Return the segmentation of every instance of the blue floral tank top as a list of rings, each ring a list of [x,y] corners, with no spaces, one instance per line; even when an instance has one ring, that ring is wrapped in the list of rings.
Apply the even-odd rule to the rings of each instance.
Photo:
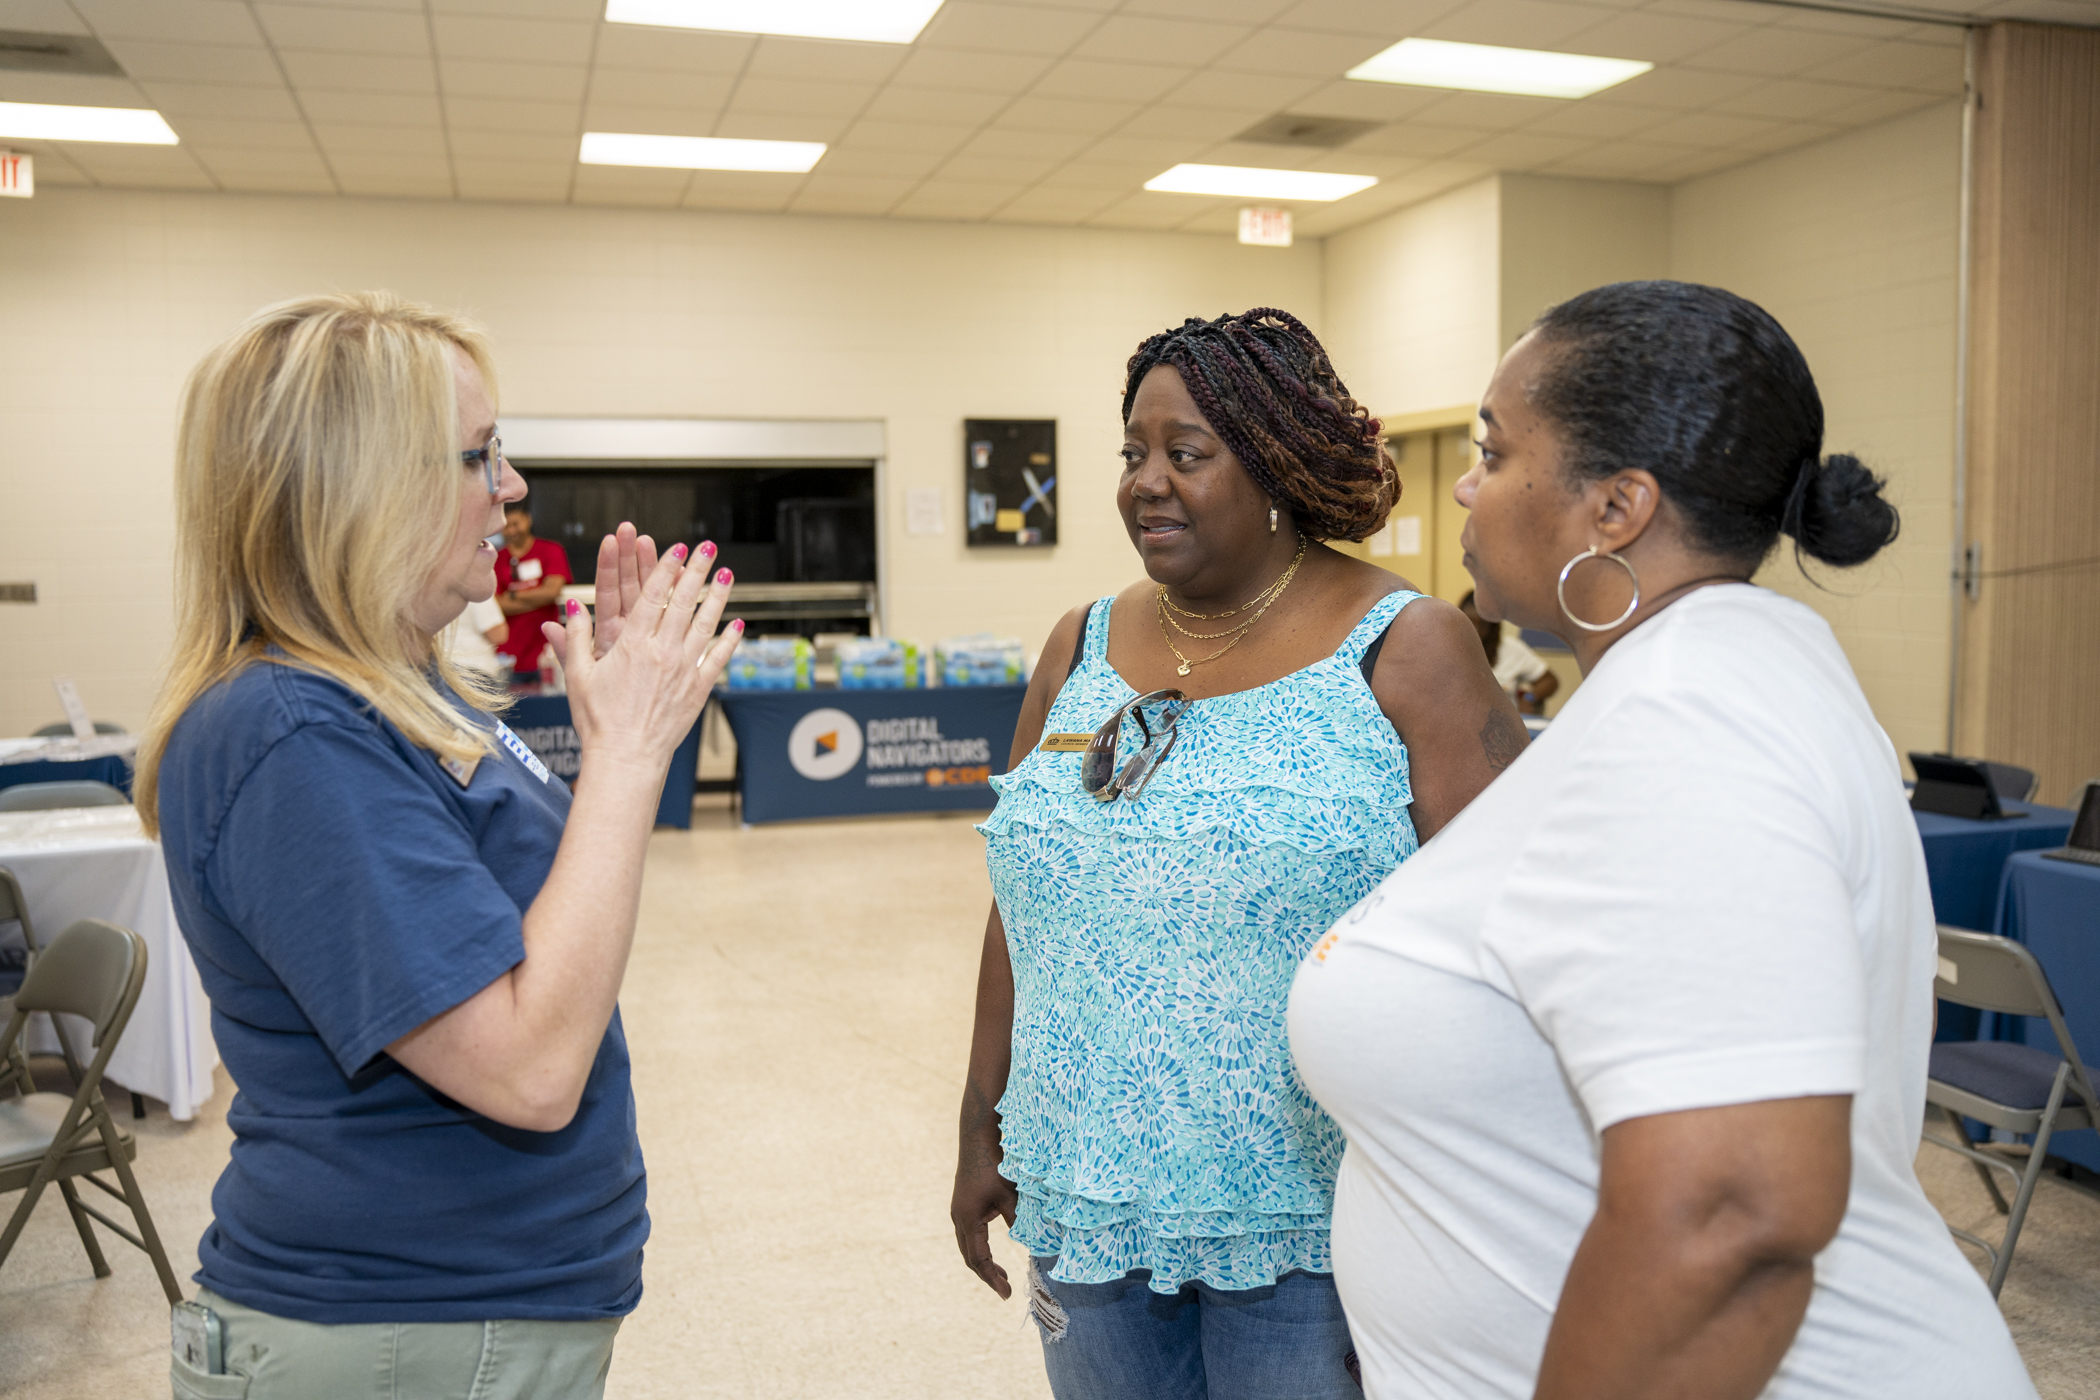
[[[1285,1004],[1297,964],[1327,928],[1416,849],[1407,753],[1359,669],[1365,651],[1416,593],[1398,591],[1375,604],[1333,655],[1263,687],[1195,701],[1179,721],[1177,745],[1138,796],[1101,804],[1079,788],[1080,754],[1035,751],[994,783],[1001,797],[982,830],[1016,985],[1011,1067],[1002,1101],[1003,1172],[1019,1189],[1012,1236],[1037,1257],[1057,1256],[1055,1279],[1102,1283],[1147,1268],[1153,1292],[1173,1292],[1192,1279],[1229,1291],[1266,1286],[1291,1270],[1332,1273],[1328,1230],[1343,1135],[1298,1082],[1286,1043]],[[1091,608],[1083,656],[1050,709],[1045,732],[1092,732],[1134,693],[1106,660],[1111,597]],[[1139,731],[1127,723],[1125,753]]]

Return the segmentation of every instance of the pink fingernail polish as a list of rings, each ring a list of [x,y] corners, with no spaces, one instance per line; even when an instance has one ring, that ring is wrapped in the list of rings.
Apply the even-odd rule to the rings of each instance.
[[[581,610],[581,605],[576,599],[571,599],[566,601],[566,612],[568,616],[573,617],[577,616]]]
[[[745,622],[741,619],[734,619],[730,625],[737,632],[742,633],[745,628]]]
[[[699,552],[703,555],[712,558],[717,552],[717,546],[711,541],[705,541],[699,548]]]
[[[683,543],[672,546],[669,552],[670,556],[676,560],[683,561],[687,553],[687,548]]]
[[[733,581],[733,572],[726,567],[718,571],[714,580],[717,584],[728,585]]]

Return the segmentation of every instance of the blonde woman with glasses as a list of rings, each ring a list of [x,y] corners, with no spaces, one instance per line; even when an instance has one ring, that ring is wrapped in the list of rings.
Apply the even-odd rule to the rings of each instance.
[[[741,636],[740,622],[715,635],[731,582],[710,545],[657,551],[626,525],[600,549],[597,621],[572,602],[546,633],[564,664],[584,765],[572,793],[497,718],[502,693],[432,643],[467,603],[490,598],[502,506],[527,490],[496,442],[493,368],[481,333],[457,319],[377,293],[308,298],[261,310],[197,366],[186,389],[176,452],[179,617],[173,665],[140,754],[139,809],[162,838],[179,919],[211,999],[215,1039],[239,1091],[227,1115],[235,1140],[200,1248],[199,1294],[177,1320],[218,1344],[173,1365],[177,1397],[598,1396],[621,1318],[636,1305],[648,1221],[626,1046],[615,1002],[635,929],[644,848],[670,758]]]

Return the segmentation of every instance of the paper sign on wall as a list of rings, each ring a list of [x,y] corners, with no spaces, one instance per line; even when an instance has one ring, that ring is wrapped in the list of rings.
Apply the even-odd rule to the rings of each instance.
[[[906,530],[909,535],[938,535],[945,532],[940,488],[928,488],[911,488],[906,491]]]
[[[1402,556],[1419,556],[1422,552],[1422,516],[1412,515],[1392,518],[1389,523],[1392,554]]]
[[[55,676],[54,687],[76,738],[86,739],[95,737],[95,728],[89,713],[79,695],[74,682],[69,676]]]

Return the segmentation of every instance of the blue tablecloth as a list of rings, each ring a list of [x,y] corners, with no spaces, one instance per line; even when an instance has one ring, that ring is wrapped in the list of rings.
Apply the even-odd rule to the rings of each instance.
[[[2067,1027],[2090,1072],[2100,1058],[2100,867],[2047,859],[2039,853],[2015,854],[2006,865],[1994,932],[2025,944],[2041,964],[2064,1011]],[[2049,1152],[2100,1172],[2100,1132],[2081,1130],[2052,1136]],[[2018,1041],[2055,1052],[2056,1040],[2045,1020],[1999,1016],[1993,1038]]]
[[[99,781],[118,788],[129,795],[132,783],[131,764],[122,755],[105,755],[100,757],[67,761],[32,761],[0,765],[0,789],[22,784],[67,781]]]
[[[515,696],[512,708],[504,715],[505,722],[554,774],[573,784],[580,770],[581,747],[571,723],[570,705],[565,694]],[[689,829],[692,823],[692,808],[697,772],[701,727],[697,722],[673,756],[655,820],[657,824]]]
[[[750,823],[824,817],[947,810],[989,810],[997,801],[988,778],[1005,770],[1026,687],[1021,685],[893,690],[717,691],[737,741],[743,819]]]
[[[1983,932],[1992,928],[1998,906],[2000,886],[2007,860],[2018,851],[2063,846],[2075,815],[2067,809],[2008,802],[2004,806],[2030,815],[1993,821],[1975,820],[1914,811],[1923,846],[1936,921]],[[1979,1012],[1942,1003],[1937,1040],[1972,1040],[1979,1034]]]

